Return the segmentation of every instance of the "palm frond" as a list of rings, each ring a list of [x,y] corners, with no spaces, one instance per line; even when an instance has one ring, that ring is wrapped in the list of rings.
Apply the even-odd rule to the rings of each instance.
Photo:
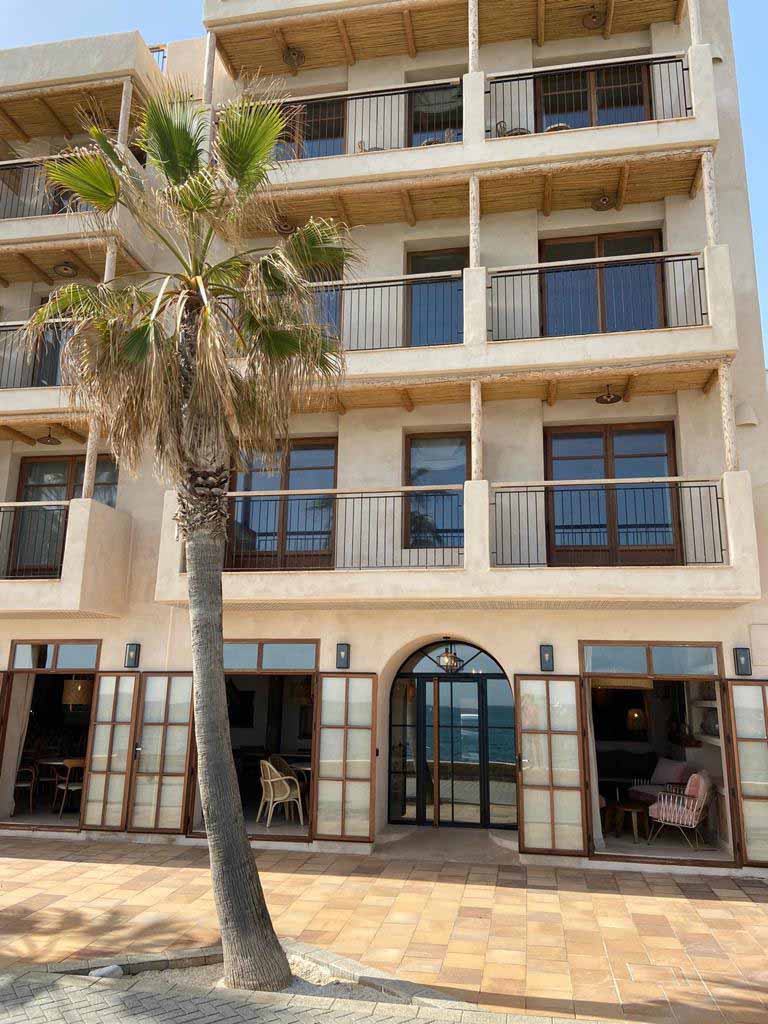
[[[217,162],[234,181],[241,197],[249,196],[267,183],[269,170],[273,165],[275,148],[287,125],[285,110],[279,102],[244,96],[224,107],[219,116],[215,148]]]
[[[180,186],[199,171],[203,163],[204,149],[208,132],[208,116],[204,108],[190,98],[192,94],[188,86],[181,80],[171,81],[162,89],[148,98],[140,110],[137,138],[137,145],[146,152],[149,162],[162,173],[169,184]]]
[[[108,165],[102,154],[92,150],[80,149],[63,158],[49,161],[46,165],[48,183],[70,192],[79,201],[102,213],[108,213],[116,207],[120,198],[120,180]]]

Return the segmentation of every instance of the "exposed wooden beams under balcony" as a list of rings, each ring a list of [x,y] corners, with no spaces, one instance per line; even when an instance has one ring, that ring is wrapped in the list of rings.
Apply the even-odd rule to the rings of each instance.
[[[339,25],[339,10],[251,20],[219,25],[211,23],[206,26],[216,32],[218,49],[232,74],[285,74],[289,68],[284,58],[285,49],[302,52],[304,70],[342,65],[357,61],[468,46],[468,17],[466,0],[381,0],[343,9],[343,31]],[[481,45],[519,38],[532,38],[540,45],[548,41],[574,37],[615,35],[646,30],[655,22],[674,21],[679,15],[682,0],[538,0],[479,0],[479,37]],[[589,27],[584,18],[594,10],[598,17],[596,27]]]
[[[20,282],[37,281],[50,285],[63,284],[69,277],[94,281],[102,281],[106,254],[106,241],[89,237],[54,239],[43,242],[14,242],[0,243],[0,287]],[[121,275],[141,272],[143,268],[139,260],[125,245],[118,242],[117,259],[117,273]],[[57,273],[56,268],[64,264],[71,266],[76,273],[64,275]]]
[[[554,211],[589,207],[605,195],[616,205],[656,202],[671,196],[694,196],[701,180],[699,171],[702,149],[660,152],[537,165],[526,165],[479,171],[481,214],[537,209],[547,215]],[[423,175],[418,178],[394,178],[340,185],[287,189],[276,199],[281,220],[291,226],[303,225],[311,216],[340,219],[339,211],[343,207],[348,225],[422,221],[446,217],[468,217],[469,172],[459,174]]]

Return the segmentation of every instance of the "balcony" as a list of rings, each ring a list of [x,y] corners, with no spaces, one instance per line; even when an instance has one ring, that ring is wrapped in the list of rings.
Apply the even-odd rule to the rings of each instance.
[[[224,603],[231,608],[291,608],[624,607],[733,607],[759,599],[760,589],[754,509],[749,473],[726,473],[721,480],[590,481],[589,497],[580,497],[582,484],[489,484],[484,481],[467,482],[464,487],[367,491],[283,492],[234,496],[223,586]],[[166,493],[155,597],[160,602],[184,606],[188,601],[182,546],[175,537],[176,496]],[[555,535],[558,560],[549,555],[547,533]],[[618,541],[612,549],[607,536],[614,530]]]
[[[53,326],[47,330],[48,337],[34,352],[30,351],[24,338],[22,322],[0,323],[0,390],[56,387],[60,386],[60,352],[66,336],[64,328]]]
[[[129,563],[131,523],[129,515],[93,500],[73,499],[69,501],[34,503],[0,503],[0,616],[37,616],[72,614],[96,617],[113,617],[124,610]]]

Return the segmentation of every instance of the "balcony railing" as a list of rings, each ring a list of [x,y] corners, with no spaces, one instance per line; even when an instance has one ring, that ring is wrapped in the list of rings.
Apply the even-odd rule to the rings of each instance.
[[[461,141],[463,128],[462,90],[460,81],[453,80],[395,89],[351,94],[332,95],[285,102],[289,126],[275,153],[276,158],[282,160],[296,160],[426,146]]]
[[[63,327],[53,326],[48,329],[46,339],[38,345],[35,351],[30,350],[23,336],[23,325],[19,323],[0,324],[0,389],[46,387],[57,386],[61,383],[60,376],[60,352],[66,335]]]
[[[340,338],[344,350],[357,351],[458,344],[463,342],[463,284],[461,271],[359,282],[335,282],[316,287],[314,315],[330,336]]]
[[[674,57],[586,65],[495,77],[489,82],[487,135],[492,138],[527,135],[572,129],[687,117],[692,115],[688,67],[685,57]]]
[[[71,193],[47,184],[45,166],[43,161],[14,161],[0,164],[0,219],[7,219],[33,217],[83,211],[89,208],[84,204],[79,203]]]
[[[45,579],[58,579],[61,575],[68,515],[68,501],[64,501],[5,503],[0,505],[0,579],[36,578]]]
[[[627,481],[607,480],[495,485],[491,508],[492,565],[510,567],[717,565],[726,561],[726,547],[720,483],[716,481],[691,481],[671,478]]]
[[[403,488],[395,491],[353,492],[340,491],[239,493],[230,497],[230,517],[225,565],[226,571],[340,570],[461,567],[463,563],[464,533],[464,492],[460,486],[437,488]]]
[[[534,266],[490,271],[488,289],[489,315],[489,334],[492,340],[514,340],[698,326],[708,323],[703,257],[696,254],[660,254],[648,256],[615,257],[596,260],[539,264]]]

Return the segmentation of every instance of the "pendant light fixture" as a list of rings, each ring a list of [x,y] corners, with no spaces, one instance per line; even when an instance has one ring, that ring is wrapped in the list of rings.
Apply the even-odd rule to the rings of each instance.
[[[37,443],[47,446],[58,446],[62,443],[60,439],[52,434],[52,429],[49,425],[47,435],[37,439]]]
[[[445,650],[435,659],[442,669],[448,674],[457,673],[463,665],[462,659],[456,654],[453,644],[447,636],[443,638],[446,644]]]
[[[606,384],[605,391],[597,395],[595,399],[596,403],[602,405],[613,405],[622,401],[621,396],[613,392],[612,392],[610,384]]]

